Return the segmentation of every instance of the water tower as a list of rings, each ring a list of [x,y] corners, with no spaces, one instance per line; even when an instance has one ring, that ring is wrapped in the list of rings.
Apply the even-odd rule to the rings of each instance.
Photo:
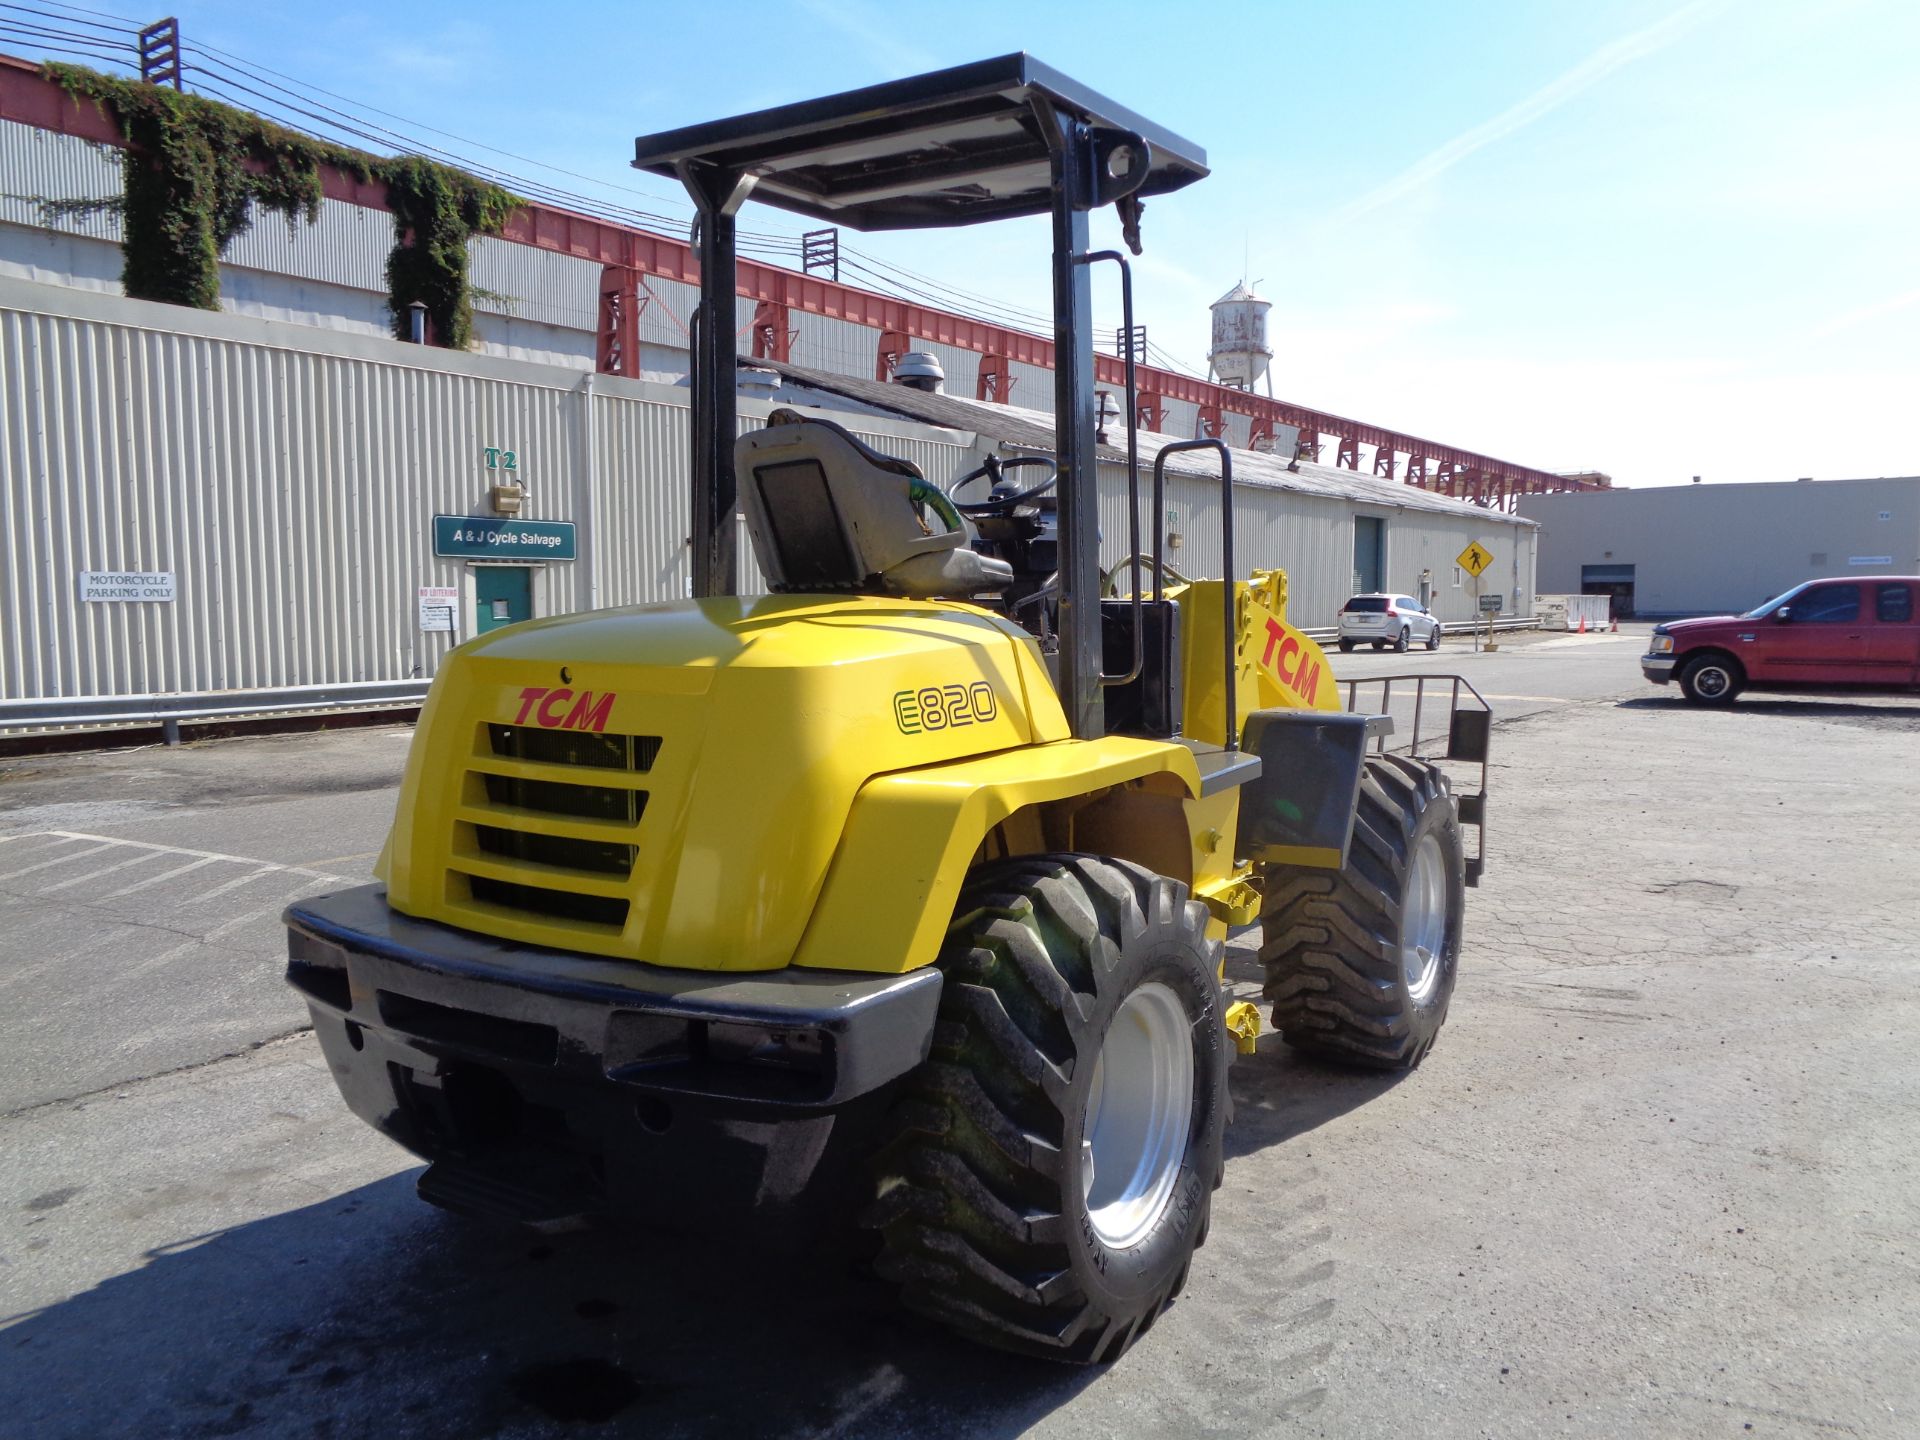
[[[1271,304],[1257,296],[1243,280],[1212,305],[1212,339],[1208,357],[1210,376],[1225,385],[1248,390],[1267,372],[1273,353],[1267,342],[1267,314]]]

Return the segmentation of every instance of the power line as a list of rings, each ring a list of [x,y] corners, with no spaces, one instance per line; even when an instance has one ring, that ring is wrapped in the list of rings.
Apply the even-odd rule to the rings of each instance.
[[[685,222],[625,206],[612,206],[491,166],[475,165],[453,150],[423,143],[416,137],[365,120],[364,116],[318,102],[302,89],[292,89],[266,78],[273,74],[296,85],[308,84],[269,67],[259,66],[216,46],[195,47],[228,58],[244,76],[305,105],[270,98],[219,67],[189,66],[219,77],[255,97],[361,139],[372,139],[365,125],[390,142],[455,161],[511,185],[590,213],[615,214],[647,224],[672,226]],[[953,286],[848,247],[842,253],[869,262],[862,271],[872,283],[886,291],[1001,324],[1046,329],[1049,319]],[[597,185],[655,199],[646,192],[565,170],[358,102],[318,86],[310,88],[350,106],[469,145]],[[775,233],[741,231],[738,237],[741,250],[764,255],[799,256],[803,247],[799,238]],[[690,202],[677,198],[665,203],[692,206]]]
[[[450,164],[535,201],[625,225],[677,233],[686,227],[693,205],[685,196],[661,196],[540,161],[357,101],[216,46],[189,43],[186,69],[197,90],[318,138],[348,141],[380,151],[418,154]],[[48,27],[0,15],[0,32],[38,41],[46,48],[132,69],[137,67],[119,52],[138,58],[137,21],[60,0],[39,0],[57,11],[0,0],[0,10],[52,23]],[[844,263],[878,291],[1001,326],[1046,334],[1053,327],[1050,317],[947,283],[867,252],[842,245]],[[486,162],[477,161],[456,148],[425,141],[414,130],[556,175],[687,212],[678,216],[583,194]],[[802,255],[803,241],[796,235],[741,230],[736,239],[742,253],[791,263]],[[1152,346],[1169,368],[1199,373]],[[82,26],[99,36],[55,27]],[[116,21],[125,31],[98,20]]]
[[[1205,378],[1201,371],[1170,355],[1156,343],[1149,339],[1146,347],[1150,355],[1156,357],[1164,368],[1181,372],[1196,378]]]
[[[944,309],[957,310],[994,324],[1022,328],[1038,323],[1045,329],[1051,322],[1036,322],[1032,317],[996,306],[969,306],[958,304],[945,292],[923,288],[899,281],[872,269],[843,252],[842,262],[845,267],[864,276],[868,282],[901,298],[921,301]]]
[[[29,15],[67,26],[78,25],[112,34],[137,33],[137,27],[130,22],[124,25],[103,25],[96,21],[78,19],[73,16],[43,9],[38,6],[33,6],[8,3],[0,5],[0,10],[7,10]]]
[[[93,8],[65,3],[65,0],[41,0],[45,4],[51,4],[57,9],[80,15],[91,15],[118,21],[130,30],[137,31],[142,25],[142,21],[128,17],[116,15]]]
[[[420,130],[548,171],[592,184],[657,201],[661,198],[653,193],[566,169],[536,158],[525,156],[445,131],[421,121],[398,115],[307,82],[215,46],[196,43],[193,48],[225,59],[252,78],[271,84],[263,77],[270,76],[304,86],[309,90],[371,114]]]
[[[44,53],[78,57],[109,65],[128,65],[129,62],[113,54],[90,48],[41,40],[34,47]],[[0,31],[8,30],[7,22],[0,21]]]
[[[477,164],[454,152],[381,127],[316,102],[318,110],[299,103],[297,92],[287,92],[295,99],[284,99],[269,94],[224,70],[189,61],[185,69],[227,101],[258,110],[265,106],[281,115],[291,113],[325,129],[383,149],[417,153],[461,166],[486,179],[579,208],[610,212],[620,208],[625,215],[659,224],[673,224],[671,218],[610,206],[489,166]],[[256,104],[237,100],[224,86],[251,96]]]
[[[189,62],[188,69],[214,82],[224,82],[283,115],[290,112],[327,129],[383,149],[396,149],[438,158],[534,198],[591,215],[671,232],[685,226],[689,220],[590,197],[490,164],[474,161],[466,155],[367,119],[362,114],[325,104],[302,91],[259,75],[247,61],[235,59],[230,67]],[[743,230],[739,236],[741,250],[762,254],[799,255],[802,242],[796,237]],[[373,107],[363,107],[375,114],[510,158],[527,159]],[[654,201],[660,197],[529,159],[534,166]],[[692,209],[691,202],[681,198],[665,201]],[[349,106],[359,103],[336,96]],[[321,95],[335,94],[315,86]],[[257,86],[279,93],[271,96]],[[233,96],[219,91],[231,104]],[[282,73],[261,67],[269,75]],[[212,51],[215,47],[191,47]]]
[[[871,265],[933,290],[981,305],[1017,317],[1023,322],[1046,328],[1051,327],[1051,319],[996,299],[958,288],[843,244],[842,255],[851,255]]]

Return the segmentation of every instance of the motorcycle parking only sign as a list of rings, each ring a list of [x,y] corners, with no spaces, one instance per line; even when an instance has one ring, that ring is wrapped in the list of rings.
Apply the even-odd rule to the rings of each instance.
[[[80,599],[87,603],[116,602],[173,602],[175,598],[175,575],[171,572],[80,572]]]

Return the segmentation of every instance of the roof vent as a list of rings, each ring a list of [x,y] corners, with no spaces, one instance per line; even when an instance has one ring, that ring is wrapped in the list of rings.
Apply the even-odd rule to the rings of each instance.
[[[929,393],[944,393],[945,370],[936,355],[926,351],[909,351],[902,355],[894,367],[892,377],[896,383]]]
[[[771,400],[783,383],[783,377],[776,371],[762,367],[740,364],[736,371],[736,392],[756,399]]]

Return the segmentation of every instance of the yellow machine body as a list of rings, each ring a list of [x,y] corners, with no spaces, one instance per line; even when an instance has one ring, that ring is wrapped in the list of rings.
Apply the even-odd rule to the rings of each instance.
[[[1254,709],[1342,710],[1338,686],[1326,656],[1315,642],[1287,620],[1288,583],[1283,570],[1255,571],[1250,582],[1234,584],[1234,642],[1236,658],[1236,715],[1242,717]],[[1186,735],[1214,746],[1225,743],[1222,625],[1225,619],[1220,580],[1185,581],[1167,588],[1165,594],[1180,603],[1183,641],[1183,707]]]
[[[451,654],[425,705],[378,875],[395,910],[508,940],[689,970],[760,971],[790,967],[900,973],[933,961],[967,870],[981,858],[1074,849],[1130,859],[1189,884],[1222,929],[1254,918],[1258,901],[1233,853],[1238,790],[1204,795],[1192,744],[1119,736],[1073,740],[1034,639],[1007,619],[966,604],[850,596],[785,595],[672,602],[523,623],[468,642]],[[1320,649],[1285,622],[1285,578],[1273,572],[1235,588],[1239,706],[1336,707],[1337,693]],[[1220,744],[1224,714],[1218,581],[1184,588],[1184,695],[1192,741]]]

